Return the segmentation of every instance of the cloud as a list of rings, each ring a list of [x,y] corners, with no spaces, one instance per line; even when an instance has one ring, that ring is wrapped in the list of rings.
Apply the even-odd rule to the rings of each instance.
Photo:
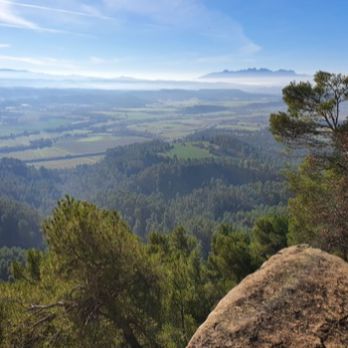
[[[81,5],[81,10],[84,11],[79,13],[83,13],[83,16],[93,17],[98,19],[115,20],[115,18],[108,16],[103,15],[96,7],[91,6],[84,4]]]
[[[222,42],[232,52],[236,52],[248,55],[253,54],[259,51],[261,47],[246,35],[242,26],[230,17],[220,11],[210,9],[199,0],[102,0],[107,9],[116,13],[126,13],[144,17],[158,30],[158,26],[162,26],[163,29],[173,29],[184,32],[192,32],[196,35],[198,35],[214,41],[217,43]]]
[[[93,56],[83,59],[64,59],[51,57],[37,56],[26,56],[8,55],[0,54],[0,65],[4,65],[8,68],[16,68],[20,67],[32,71],[48,73],[52,73],[60,75],[74,74],[80,71],[87,70],[91,68],[102,73],[105,70],[114,69],[119,61],[117,58],[104,58]]]
[[[163,17],[169,14],[174,12],[181,11],[189,4],[191,4],[196,1],[188,0],[183,1],[181,0],[149,0],[145,1],[139,0],[103,0],[104,4],[108,7],[117,11],[124,11],[131,12],[143,15],[150,15],[158,17]]]
[[[94,65],[110,65],[118,63],[120,60],[116,58],[112,59],[108,59],[95,56],[91,56],[90,58],[89,56],[89,62]]]
[[[97,64],[95,65],[101,64],[105,64],[106,60],[102,58],[94,56],[91,56],[89,59],[89,61],[93,64]]]
[[[17,64],[19,63],[24,64],[27,66],[45,68],[57,68],[71,70],[75,69],[76,65],[71,61],[58,59],[50,57],[42,57],[22,56],[0,55],[0,62],[13,63]]]
[[[90,17],[102,19],[114,19],[111,17],[105,16],[103,15],[95,8],[94,7],[82,4],[81,7],[84,11],[76,11],[64,9],[53,7],[44,6],[25,3],[13,1],[4,0],[0,0],[0,4],[1,3],[8,5],[12,5],[18,7],[26,8],[45,11],[58,13],[71,15],[75,16]]]
[[[9,2],[6,2],[0,1],[0,23],[6,26],[36,30],[40,29],[40,27],[34,23],[21,17],[13,12],[12,7],[11,7]]]
[[[55,33],[66,33],[65,31],[57,29],[46,28],[42,27],[37,24],[22,17],[15,13],[12,7],[10,2],[6,1],[0,0],[0,26],[5,27],[31,30],[48,32]]]
[[[0,49],[10,48],[12,46],[10,44],[2,43],[0,43]]]
[[[80,17],[93,18],[104,20],[113,20],[113,18],[101,14],[98,10],[91,6],[85,5],[81,5],[81,11],[77,11],[58,8],[38,5],[6,0],[0,0],[0,26],[13,28],[24,29],[53,33],[74,34],[72,35],[86,36],[84,34],[58,29],[43,27],[33,21],[27,19],[16,13],[15,8],[25,9],[46,12],[52,12],[58,14],[67,16],[67,15]]]
[[[262,48],[262,47],[252,42],[250,42],[248,43],[242,47],[241,48],[241,53],[249,54],[253,54],[259,52]]]

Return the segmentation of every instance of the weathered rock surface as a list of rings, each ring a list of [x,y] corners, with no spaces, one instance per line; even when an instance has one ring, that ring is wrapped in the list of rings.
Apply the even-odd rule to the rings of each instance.
[[[188,345],[189,348],[258,347],[310,347],[348,347],[348,264],[338,257],[330,255],[320,250],[302,246],[297,246],[284,249],[270,259],[256,272],[247,277],[224,297],[195,334]]]

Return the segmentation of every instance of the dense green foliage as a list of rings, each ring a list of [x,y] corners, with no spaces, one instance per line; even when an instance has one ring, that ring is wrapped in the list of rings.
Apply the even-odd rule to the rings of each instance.
[[[20,203],[6,198],[0,198],[0,247],[20,247],[24,248],[39,247],[42,245],[42,238],[40,230],[40,220],[36,211],[25,204]]]
[[[272,207],[278,209],[285,205],[288,198],[287,188],[278,172],[284,161],[281,156],[279,146],[269,140],[270,134],[265,132],[242,132],[211,130],[195,134],[186,139],[186,143],[200,143],[213,154],[211,158],[182,160],[162,155],[171,150],[171,145],[161,142],[151,142],[146,144],[134,145],[109,151],[104,160],[97,165],[80,167],[72,172],[64,173],[65,190],[75,197],[93,202],[99,206],[118,211],[136,233],[144,238],[150,232],[155,230],[168,231],[179,225],[210,243],[211,233],[220,223],[237,223],[244,226],[250,227],[258,214]],[[204,232],[199,226],[209,226]],[[209,249],[205,244],[205,253]],[[197,223],[203,219],[204,223]]]
[[[305,242],[337,254],[348,260],[347,191],[348,177],[347,173],[348,163],[347,153],[348,147],[347,116],[343,114],[345,110],[344,104],[348,98],[348,76],[323,72],[318,72],[315,76],[313,85],[309,82],[292,83],[283,90],[284,99],[289,111],[271,115],[270,121],[272,132],[278,140],[290,144],[294,147],[307,146],[308,156],[298,171],[289,173],[289,180],[291,188],[295,195],[289,202],[289,242],[293,244]]]
[[[41,212],[46,213],[54,206],[61,195],[59,188],[59,177],[52,171],[42,168],[38,170],[25,164],[19,160],[7,158],[0,159],[0,195],[19,202],[27,204]]]
[[[256,224],[256,229],[250,235],[245,231],[236,231],[230,226],[224,225],[215,232],[208,259],[204,259],[198,240],[182,228],[177,228],[168,234],[151,233],[147,242],[143,242],[132,233],[117,213],[100,209],[89,203],[67,198],[59,202],[52,216],[44,222],[44,231],[48,247],[47,252],[30,251],[25,265],[15,261],[12,267],[13,282],[0,284],[0,308],[1,322],[0,339],[3,347],[47,347],[184,347],[197,327],[224,293],[259,265],[259,260],[254,258],[253,244],[257,244],[261,249],[277,251],[282,245],[278,238],[260,238],[271,225],[275,235],[281,235],[284,231],[276,231],[278,219],[271,217],[265,218]]]
[[[342,105],[348,96],[348,77],[340,74],[332,74],[320,71],[314,75],[314,84],[307,82],[292,83],[283,89],[283,98],[288,108],[287,112],[281,112],[271,115],[270,120],[271,129],[275,137],[280,140],[297,144],[306,144],[317,150],[322,146],[327,147],[332,141],[339,129],[345,126],[346,119],[342,119]]]
[[[0,248],[0,280],[6,281],[9,280],[11,273],[11,264],[16,261],[17,262],[21,264],[24,264],[26,259],[26,254],[25,250],[17,247],[11,248],[4,247]]]
[[[254,132],[242,131],[226,131],[213,129],[197,133],[175,144],[171,144],[161,141],[154,141],[143,144],[136,144],[109,150],[104,159],[95,165],[77,167],[76,169],[55,171],[30,167],[17,160],[11,159],[0,159],[0,194],[18,202],[25,202],[46,217],[52,210],[57,200],[67,194],[93,203],[98,206],[113,210],[117,210],[135,232],[144,239],[152,230],[169,231],[180,225],[197,236],[202,241],[205,255],[209,252],[210,239],[213,231],[222,223],[236,224],[240,227],[251,227],[256,218],[264,213],[282,211],[288,198],[287,188],[279,172],[284,161],[280,153],[280,147],[270,140],[270,134],[265,131]],[[211,154],[208,158],[190,158],[190,150],[185,159],[167,156],[177,145],[189,148],[193,143]],[[24,246],[18,238],[16,246]]]
[[[265,261],[279,250],[287,246],[288,230],[288,217],[284,215],[267,215],[261,217],[256,221],[252,231],[251,255],[253,259],[254,265],[258,266]]]

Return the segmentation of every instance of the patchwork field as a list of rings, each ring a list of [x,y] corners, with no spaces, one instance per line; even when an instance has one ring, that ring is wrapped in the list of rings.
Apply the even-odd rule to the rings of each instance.
[[[174,144],[172,149],[169,151],[163,154],[164,156],[172,158],[176,158],[184,160],[193,159],[202,159],[210,157],[212,157],[212,155],[208,149],[204,147],[204,143],[200,142],[198,143],[194,143],[186,142],[184,143],[180,143]]]
[[[213,128],[255,130],[266,127],[269,113],[273,110],[281,108],[280,98],[276,96],[250,94],[233,90],[209,91],[205,90],[199,91],[168,90],[152,91],[125,91],[35,90],[4,90],[0,102],[0,157],[14,157],[32,164],[52,168],[60,168],[92,163],[101,158],[107,149],[118,146],[158,139],[174,141],[201,130]],[[211,155],[202,145],[176,143],[167,156],[185,159],[192,158],[204,158]]]

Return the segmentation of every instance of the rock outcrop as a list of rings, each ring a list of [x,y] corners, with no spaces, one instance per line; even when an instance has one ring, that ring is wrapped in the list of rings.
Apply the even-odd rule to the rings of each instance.
[[[301,245],[284,249],[270,259],[256,272],[248,276],[225,296],[197,331],[189,343],[187,348],[210,347],[218,348],[231,347],[235,348],[258,347],[307,347],[348,347],[348,263],[337,257],[326,253],[320,250]]]

